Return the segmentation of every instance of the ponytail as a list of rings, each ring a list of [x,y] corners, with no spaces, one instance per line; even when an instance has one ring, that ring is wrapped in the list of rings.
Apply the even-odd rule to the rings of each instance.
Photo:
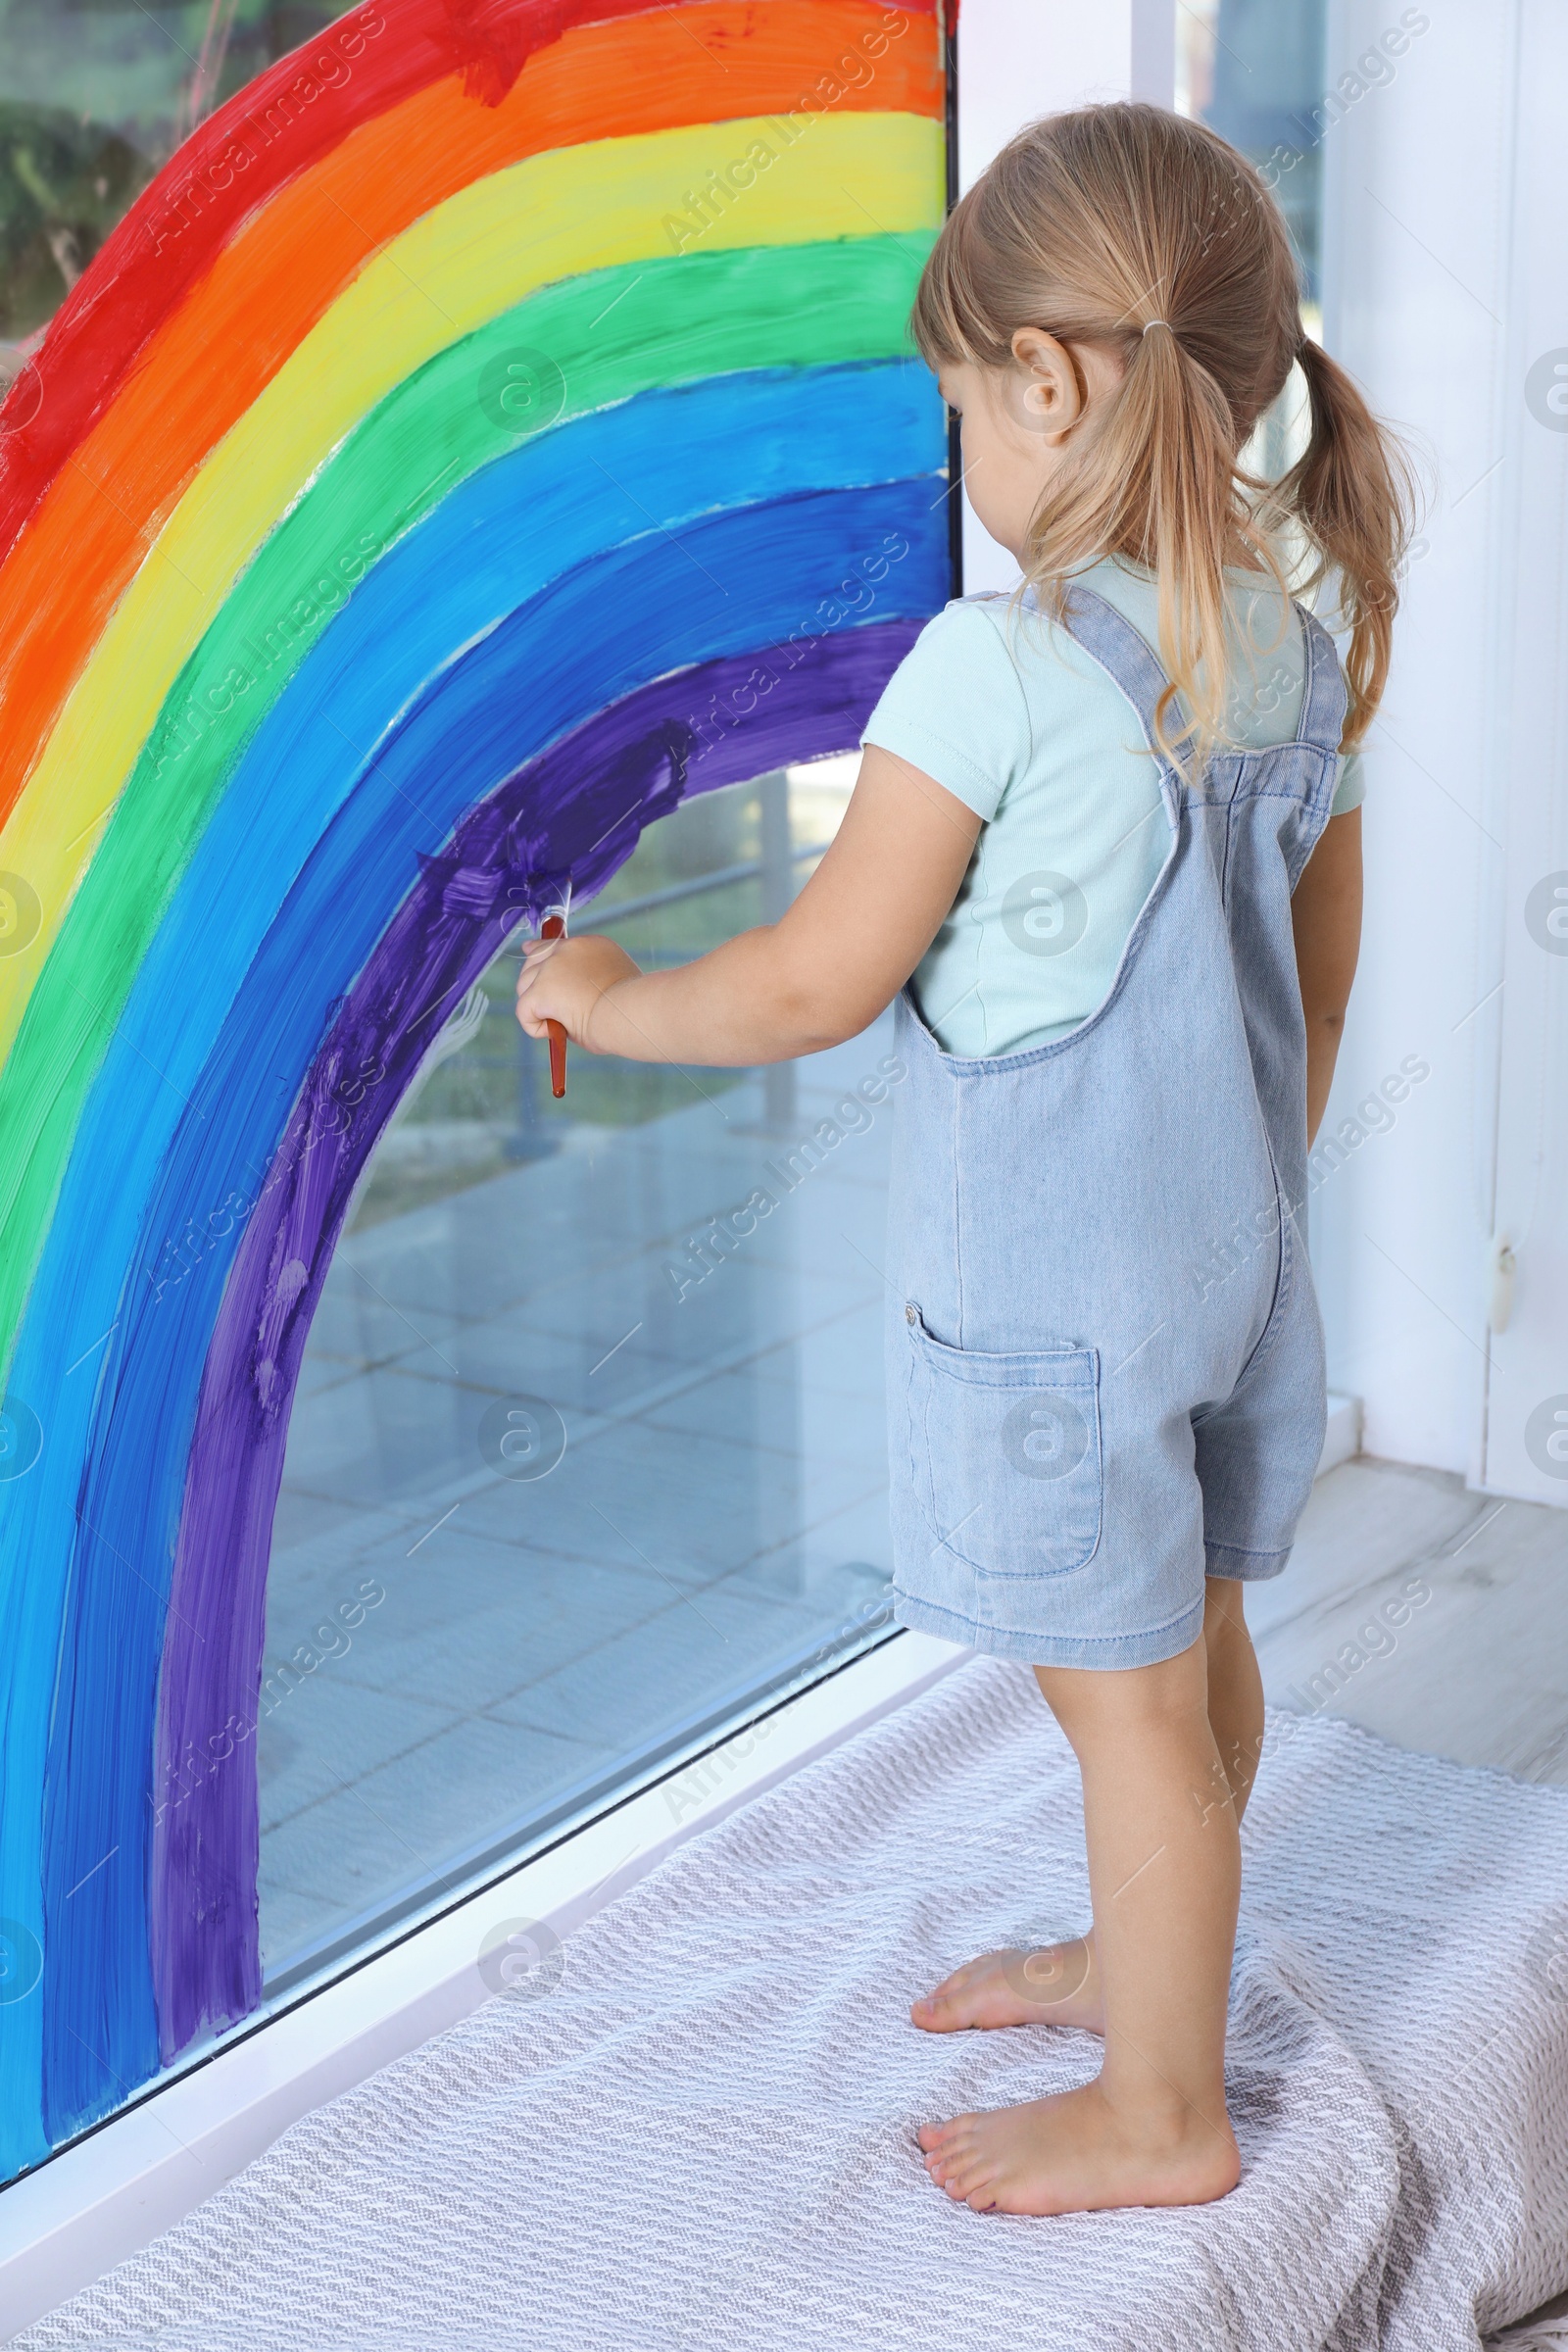
[[[1159,640],[1169,680],[1155,704],[1155,737],[1167,757],[1201,767],[1221,733],[1228,686],[1224,654],[1228,624],[1225,567],[1239,539],[1249,544],[1284,589],[1284,580],[1271,546],[1255,532],[1250,513],[1236,492],[1233,414],[1220,384],[1162,318],[1142,328],[1120,393],[1085,467],[1112,493],[1103,514],[1102,547],[1136,560],[1155,574]],[[1172,734],[1170,722],[1179,694],[1188,712],[1186,727]],[[1045,535],[1029,553],[1049,570],[1052,551]],[[1220,660],[1204,659],[1214,647],[1222,650]]]
[[[1304,337],[1297,354],[1311,402],[1308,448],[1287,474],[1267,491],[1258,518],[1268,528],[1296,526],[1317,558],[1310,584],[1327,578],[1336,590],[1340,617],[1349,626],[1349,645],[1344,661],[1350,700],[1343,739],[1347,750],[1359,743],[1381,700],[1389,669],[1393,620],[1398,604],[1397,570],[1410,530],[1414,487],[1409,464],[1396,440],[1379,425],[1350,376],[1316,343]]]

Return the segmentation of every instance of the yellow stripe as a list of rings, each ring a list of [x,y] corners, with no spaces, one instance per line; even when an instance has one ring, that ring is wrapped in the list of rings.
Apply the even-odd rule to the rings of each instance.
[[[790,243],[928,229],[940,223],[943,196],[941,126],[909,115],[845,114],[796,122],[793,146],[775,121],[742,120],[592,143],[530,159],[462,190],[373,258],[197,472],[106,627],[0,837],[0,871],[24,876],[42,905],[42,925],[30,948],[0,962],[0,1060],[4,1059],[47,950],[170,688],[239,574],[330,452],[371,407],[431,357],[551,281],[678,250],[671,220],[691,226],[686,198],[762,140],[776,155],[686,250]]]

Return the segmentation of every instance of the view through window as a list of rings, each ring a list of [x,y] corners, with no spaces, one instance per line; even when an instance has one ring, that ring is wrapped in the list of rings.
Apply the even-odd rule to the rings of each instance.
[[[1176,111],[1206,123],[1255,164],[1284,215],[1300,270],[1302,324],[1310,336],[1321,337],[1322,141],[1336,108],[1326,87],[1326,22],[1324,0],[1176,0]],[[1294,368],[1284,388],[1263,416],[1243,457],[1249,467],[1272,480],[1281,477],[1304,451],[1309,427],[1304,379]]]
[[[565,1102],[551,1100],[545,1050],[522,1037],[512,1012],[520,943],[504,952],[447,1025],[376,1152],[333,1264],[295,1404],[272,1553],[258,1752],[262,1793],[261,1923],[269,1984],[276,1989],[601,1802],[888,1631],[881,1345],[884,1186],[892,1100],[900,1079],[888,1016],[842,1049],[764,1071],[658,1068],[572,1054]],[[578,927],[611,930],[647,968],[677,963],[783,907],[839,823],[858,762],[850,757],[692,799],[656,826]]]
[[[133,200],[195,126],[255,75],[334,21],[342,11],[332,0],[179,0],[177,5],[144,5],[136,0],[0,0],[0,392],[24,364],[51,316]]]
[[[1177,111],[1202,121],[1258,166],[1284,213],[1302,270],[1304,310],[1315,319],[1320,310],[1322,140],[1338,108],[1326,87],[1326,22],[1324,0],[1177,0]]]

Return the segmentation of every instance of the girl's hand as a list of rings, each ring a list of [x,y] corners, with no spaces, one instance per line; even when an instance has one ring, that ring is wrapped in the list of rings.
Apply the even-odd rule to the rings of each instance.
[[[561,1023],[572,1044],[591,1053],[616,1051],[610,1042],[595,1044],[588,1032],[598,1001],[616,983],[640,976],[640,966],[607,936],[587,935],[573,939],[536,940],[527,946],[516,991],[516,1017],[525,1034],[543,1039],[550,1019]]]
[[[863,753],[858,780],[838,833],[811,877],[776,923],[744,932],[681,967],[645,973],[610,939],[592,935],[529,945],[517,991],[517,1017],[526,1034],[539,1037],[553,1018],[588,1051],[645,1062],[745,1068],[818,1052],[858,1035],[884,1009],[914,969],[952,906],[972,857],[982,821],[963,802],[907,762],[872,745]]]

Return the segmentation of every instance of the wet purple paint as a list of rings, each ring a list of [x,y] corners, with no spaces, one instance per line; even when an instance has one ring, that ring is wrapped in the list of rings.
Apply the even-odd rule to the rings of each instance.
[[[292,1400],[311,1323],[355,1185],[437,1029],[520,919],[537,917],[569,874],[579,906],[627,859],[645,827],[690,795],[853,747],[882,686],[923,624],[909,619],[821,637],[760,700],[748,691],[759,658],[753,654],[681,671],[625,698],[542,754],[469,812],[398,909],[317,1055],[238,1249],[204,1371],[175,1557],[160,1691],[155,1788],[166,1792],[153,1838],[151,1924],[161,2040],[166,2064],[197,2037],[250,2013],[262,1995],[256,1890],[260,1833],[254,1746],[265,1633],[266,1575]],[[756,703],[715,741],[698,740],[689,713],[706,706],[733,713],[738,699]],[[370,1089],[349,1083],[379,1064],[386,1074]]]

